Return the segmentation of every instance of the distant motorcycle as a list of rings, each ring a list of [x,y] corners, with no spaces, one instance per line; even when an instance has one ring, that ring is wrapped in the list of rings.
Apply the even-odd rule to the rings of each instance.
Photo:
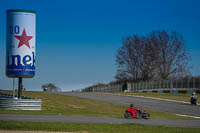
[[[138,119],[142,118],[146,119],[150,119],[150,114],[145,111],[144,109],[140,109],[139,107],[133,106],[131,103],[130,108],[127,108],[125,112],[124,117],[128,119],[135,119],[133,118]]]
[[[197,105],[197,95],[196,97],[195,93],[193,93],[190,99],[191,106],[192,105]]]

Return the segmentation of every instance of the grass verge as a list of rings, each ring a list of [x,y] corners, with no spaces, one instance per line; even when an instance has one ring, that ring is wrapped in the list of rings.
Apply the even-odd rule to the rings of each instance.
[[[36,111],[16,110],[6,110],[0,109],[0,113],[5,113],[24,114],[38,114],[57,115],[70,115],[89,116],[100,116],[119,117],[123,117],[123,114],[126,107],[119,105],[115,105],[104,102],[103,102],[92,100],[85,99],[76,97],[60,95],[58,94],[49,93],[41,92],[30,92],[26,91],[28,92],[23,92],[23,96],[31,97],[35,98],[42,99],[42,110],[40,111]],[[4,91],[4,93],[13,93],[10,91]]]
[[[156,133],[182,133],[198,133],[200,132],[200,128],[187,128],[175,127],[157,126],[153,126],[137,124],[100,124],[76,123],[62,123],[48,122],[42,123],[44,122],[28,122],[10,121],[0,121],[0,129],[3,130],[9,130],[28,131],[65,131],[72,132],[81,131],[85,131],[91,133],[100,133],[98,132],[105,133]]]
[[[79,116],[94,116],[115,117],[120,117],[120,118],[124,117],[124,112],[126,108],[126,106],[110,104],[105,102],[92,100],[81,98],[56,94],[40,92],[23,92],[23,95],[29,97],[37,98],[42,99],[42,110],[38,111],[18,110],[10,110],[0,109],[0,114],[33,114],[37,115],[41,114],[48,115],[60,115]],[[195,118],[188,117],[178,116],[174,114],[149,110],[146,111],[149,112],[151,116],[151,118],[162,119],[179,119],[188,120],[192,120]],[[0,92],[9,93],[13,93],[10,91],[0,91]]]

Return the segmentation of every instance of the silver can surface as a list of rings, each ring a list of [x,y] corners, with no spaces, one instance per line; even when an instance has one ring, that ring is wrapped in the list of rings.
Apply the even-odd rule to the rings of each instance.
[[[9,77],[15,77],[32,78],[35,74],[35,58],[36,52],[35,54],[36,42],[36,14],[34,11],[24,10],[7,10],[7,17],[6,38],[6,75]]]

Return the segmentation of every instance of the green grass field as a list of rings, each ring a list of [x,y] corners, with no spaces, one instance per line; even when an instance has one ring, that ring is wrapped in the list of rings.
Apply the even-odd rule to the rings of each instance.
[[[0,121],[0,129],[3,130],[8,130],[27,131],[66,131],[71,132],[84,131],[84,133],[198,133],[200,132],[200,128],[187,128],[173,127],[157,126],[153,126],[137,124],[98,124],[78,123],[59,123],[49,122],[44,123],[40,122],[28,122],[10,121]]]
[[[129,95],[137,96],[152,97],[164,99],[176,100],[179,101],[190,102],[190,98],[191,94],[183,94],[177,93],[179,94],[165,93],[140,93],[126,92],[127,93],[123,92],[115,92],[111,94],[113,94]],[[197,94],[198,98],[199,96],[198,100],[198,103],[200,103],[200,94]]]
[[[30,92],[26,91],[28,92],[23,92],[23,96],[31,97],[36,98],[42,99],[42,110],[40,111],[33,111],[13,110],[6,110],[0,109],[0,113],[6,113],[25,114],[39,114],[58,115],[70,115],[89,116],[100,116],[119,117],[123,117],[123,113],[125,109],[125,107],[120,105],[115,105],[104,102],[103,102],[92,100],[85,99],[76,97],[60,95],[58,94],[49,93],[41,92]],[[13,93],[10,91],[4,91],[4,93]]]
[[[26,91],[28,92],[23,92],[23,96],[31,97],[36,98],[42,99],[42,110],[38,111],[18,110],[10,110],[0,109],[0,114],[36,114],[55,115],[59,115],[80,116],[97,116],[102,117],[100,116],[111,117],[117,117],[121,118],[124,117],[124,112],[127,107],[122,105],[118,105],[110,104],[105,102],[92,100],[81,98],[56,94],[51,93],[39,92],[32,92]],[[151,118],[162,119],[184,119],[188,120],[195,119],[195,118],[188,117],[178,116],[174,114],[164,112],[160,112],[152,110],[146,110],[151,114]],[[0,92],[12,94],[12,92],[10,91],[0,91]]]
[[[69,96],[65,96],[57,94],[48,93],[40,92],[24,92],[23,95],[28,97],[32,97],[42,99],[43,103],[41,111],[32,111],[12,110],[8,110],[0,109],[0,114],[31,114],[35,114],[58,115],[67,115],[90,116],[97,116],[102,117],[100,116],[111,117],[123,117],[124,112],[126,107],[121,105],[115,105],[104,102],[97,101],[80,98]],[[196,133],[200,132],[200,128],[179,128],[175,127],[155,126],[151,126],[136,124],[105,124],[83,123],[65,123],[57,122],[59,123],[51,122],[40,122],[6,121],[0,121],[0,130],[6,130],[29,131],[66,131],[70,132],[85,131],[84,133],[95,133],[99,132],[104,133],[152,133],[156,132],[169,133]],[[148,110],[147,112],[151,113],[151,118],[164,119],[193,119],[193,118],[177,116],[173,114],[168,113],[164,113]],[[0,91],[6,93],[13,93],[10,91]]]

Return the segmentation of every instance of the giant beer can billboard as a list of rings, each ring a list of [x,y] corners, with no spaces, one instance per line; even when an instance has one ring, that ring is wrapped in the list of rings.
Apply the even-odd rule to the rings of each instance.
[[[17,78],[17,77],[30,78],[34,76],[35,74],[35,55],[36,55],[35,51],[36,45],[35,46],[36,40],[36,14],[34,11],[24,10],[7,10],[7,14],[6,41],[7,48],[6,53],[6,74],[8,77],[12,77]]]

